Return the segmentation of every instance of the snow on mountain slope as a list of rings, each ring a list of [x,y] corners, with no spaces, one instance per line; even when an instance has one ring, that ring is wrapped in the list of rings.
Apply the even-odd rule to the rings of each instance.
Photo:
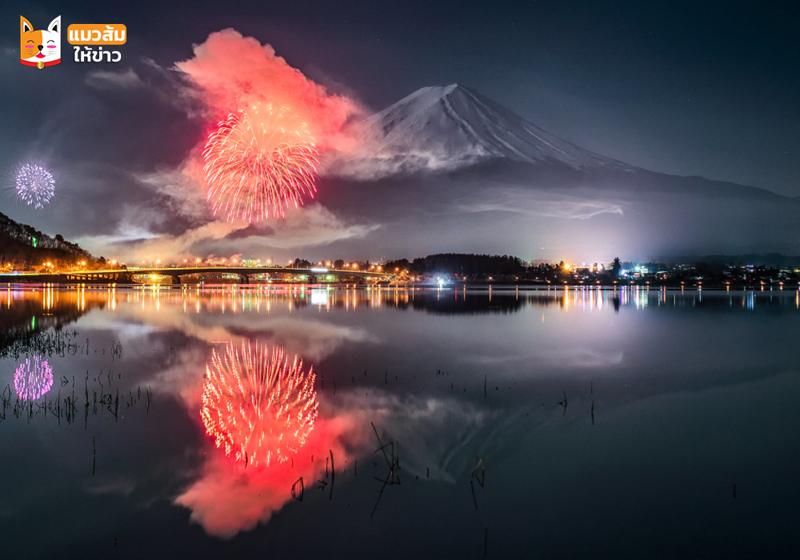
[[[628,165],[581,148],[555,136],[472,90],[456,84],[421,88],[387,108],[369,117],[360,123],[363,149],[356,156],[341,159],[332,166],[333,174],[354,176],[363,179],[420,171],[452,170],[492,159],[503,159],[531,164],[556,163],[575,169],[600,168],[633,169]]]

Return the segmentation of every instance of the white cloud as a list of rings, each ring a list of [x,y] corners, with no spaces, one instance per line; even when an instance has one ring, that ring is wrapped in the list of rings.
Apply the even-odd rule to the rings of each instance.
[[[209,213],[203,187],[196,181],[197,171],[191,171],[186,167],[191,164],[185,163],[175,169],[165,169],[138,175],[137,179],[165,198],[168,202],[171,212],[183,216],[198,219],[208,219]]]
[[[369,154],[350,154],[338,153],[325,159],[321,169],[323,175],[347,178],[363,181],[375,180],[396,175],[403,175],[424,172],[441,172],[455,170],[475,164],[486,158],[488,154],[477,146],[473,146],[454,155],[445,150],[403,150],[391,147],[385,147]],[[360,142],[368,147],[372,144],[367,141]]]
[[[269,235],[259,237],[264,246],[277,249],[297,249],[325,245],[346,239],[361,238],[381,227],[375,224],[347,224],[326,208],[320,204],[316,203],[300,209],[288,212],[284,220],[278,220],[275,224],[275,232]]]
[[[112,244],[103,252],[125,262],[133,263],[142,260],[150,260],[158,258],[168,259],[189,254],[191,249],[194,244],[212,240],[218,240],[244,227],[244,224],[234,224],[218,221],[213,221],[198,227],[190,229],[178,235],[163,234],[158,236],[151,235],[148,239],[123,243]]]
[[[372,224],[348,224],[320,204],[313,204],[303,208],[290,211],[285,218],[269,224],[264,230],[252,229],[245,223],[233,223],[217,220],[187,230],[179,234],[159,234],[129,225],[124,225],[112,236],[90,237],[78,240],[95,252],[130,263],[160,258],[166,260],[185,257],[218,255],[229,256],[267,250],[297,250],[321,246],[348,239],[362,238],[380,226]],[[241,233],[230,238],[236,231]]]
[[[557,194],[550,192],[539,192],[526,189],[497,189],[491,191],[492,196],[489,200],[477,197],[463,201],[457,205],[457,210],[470,213],[493,212],[504,212],[552,218],[585,220],[602,214],[625,215],[622,203],[615,201],[604,200]]]
[[[103,70],[95,70],[88,73],[85,80],[87,85],[96,89],[128,89],[142,87],[145,85],[134,69],[129,67],[124,70],[113,71]]]

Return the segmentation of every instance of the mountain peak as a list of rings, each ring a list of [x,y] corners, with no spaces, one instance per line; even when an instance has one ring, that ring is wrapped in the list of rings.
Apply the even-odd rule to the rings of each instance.
[[[424,110],[433,107],[442,100],[453,95],[457,95],[466,88],[456,83],[452,83],[448,85],[438,85],[421,87],[379,113],[377,114],[382,114],[390,111],[393,107],[414,105],[415,110]]]
[[[492,159],[503,159],[531,164],[555,163],[577,169],[603,167],[629,168],[625,164],[581,148],[544,130],[474,90],[457,83],[420,88],[392,105],[368,118],[366,122],[376,161],[389,162],[393,171],[436,170],[454,169]]]

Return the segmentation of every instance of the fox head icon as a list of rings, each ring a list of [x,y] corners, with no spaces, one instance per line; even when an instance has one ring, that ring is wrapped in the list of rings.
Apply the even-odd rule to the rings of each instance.
[[[46,30],[35,30],[31,22],[24,17],[20,15],[20,63],[27,66],[34,66],[40,69],[61,63],[61,15],[51,21]]]

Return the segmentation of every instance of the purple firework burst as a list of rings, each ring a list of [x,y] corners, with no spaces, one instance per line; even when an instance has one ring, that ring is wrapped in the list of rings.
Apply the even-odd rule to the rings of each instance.
[[[52,387],[54,379],[52,369],[48,362],[39,356],[28,358],[17,366],[13,380],[15,391],[18,397],[22,400],[30,401],[37,400],[45,395]]]
[[[30,162],[22,165],[17,172],[15,184],[15,190],[18,197],[28,205],[38,209],[42,208],[51,201],[55,193],[55,179],[51,172],[41,165],[37,163]]]

